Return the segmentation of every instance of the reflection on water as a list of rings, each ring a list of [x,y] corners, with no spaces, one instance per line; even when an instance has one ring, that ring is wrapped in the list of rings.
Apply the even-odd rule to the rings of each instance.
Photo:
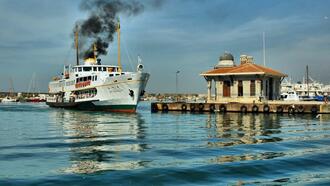
[[[209,163],[219,163],[238,162],[254,160],[262,160],[273,159],[286,156],[287,157],[301,156],[315,152],[322,153],[329,150],[329,148],[325,148],[315,149],[314,147],[310,148],[296,149],[293,151],[284,151],[277,149],[279,142],[284,141],[284,144],[289,142],[317,139],[322,139],[329,138],[329,135],[325,134],[321,135],[322,130],[329,131],[329,128],[325,129],[329,125],[322,125],[322,120],[318,121],[314,116],[310,115],[288,117],[274,114],[243,114],[230,113],[224,114],[208,115],[206,122],[206,128],[208,128],[208,140],[207,144],[209,148],[229,148],[227,153],[222,153],[218,156],[209,159]],[[329,119],[324,119],[324,121],[329,123]],[[316,133],[320,135],[313,136],[313,133]],[[243,151],[240,147],[244,147]],[[239,152],[235,150],[239,148]],[[231,149],[235,149],[233,153]],[[327,116],[320,116],[325,118]]]
[[[93,173],[101,171],[118,170],[132,170],[146,168],[156,168],[191,165],[218,164],[256,160],[269,160],[289,156],[298,156],[315,151],[313,148],[295,149],[295,151],[285,151],[273,149],[274,145],[282,142],[306,139],[310,135],[304,131],[313,132],[319,132],[324,126],[315,127],[315,118],[311,116],[300,116],[290,117],[273,114],[236,114],[238,113],[193,115],[185,114],[157,114],[146,121],[141,114],[120,114],[68,111],[57,110],[49,116],[63,132],[64,140],[69,146],[69,157],[70,165],[60,170],[66,173]],[[197,122],[201,122],[201,128],[195,128]],[[217,153],[206,153],[217,149]],[[198,145],[201,151],[194,149]]]
[[[213,141],[209,141],[208,145],[211,147],[215,146],[220,147],[236,145],[241,144],[253,144],[269,142],[281,141],[282,139],[273,135],[281,132],[279,118],[277,115],[253,114],[218,114],[216,115],[208,115],[206,123],[206,127],[214,130],[210,130],[209,137]]]
[[[56,179],[55,184],[64,181],[63,185],[80,184],[80,180],[89,180],[92,185],[96,185],[95,180],[105,183],[124,183],[136,183],[140,185],[161,185],[165,183],[171,185],[185,184],[206,185],[225,185],[229,183],[252,184],[275,184],[315,182],[324,180],[329,184],[330,160],[330,115],[321,115],[315,116],[309,115],[243,114],[237,113],[215,114],[184,113],[150,113],[149,105],[145,104],[138,114],[116,114],[100,112],[87,112],[53,109],[41,104],[9,104],[0,106],[0,167],[6,167],[0,170],[0,178],[8,178],[13,180],[6,183],[0,179],[0,185],[15,185],[16,181],[28,185],[39,185],[48,184],[49,179]]]
[[[271,159],[283,156],[286,154],[282,152],[276,153],[278,152],[263,152],[261,153],[255,153],[240,155],[226,155],[220,156],[213,158],[210,159],[210,163],[223,163],[234,162],[238,162],[252,160],[262,160]]]
[[[237,114],[230,113],[224,114],[208,115],[206,122],[206,126],[209,130],[208,135],[208,142],[207,144],[209,148],[222,148],[234,146],[239,145],[244,145],[265,143],[281,141],[282,139],[275,135],[281,133],[280,117],[278,115],[260,114]],[[209,161],[211,163],[219,163],[238,162],[251,160],[255,160],[272,159],[278,157],[284,156],[284,152],[255,152],[251,151],[242,153],[225,154],[215,157],[210,158]]]
[[[65,142],[69,144],[70,157],[71,167],[64,169],[63,172],[80,173],[90,173],[108,170],[120,170],[135,169],[143,166],[144,162],[135,159],[131,160],[125,159],[122,154],[126,155],[130,153],[137,153],[143,151],[148,147],[144,144],[140,144],[136,140],[145,138],[145,132],[142,126],[144,122],[139,114],[120,114],[102,113],[71,111],[59,111],[50,116],[55,122],[63,128],[63,135],[66,137]]]

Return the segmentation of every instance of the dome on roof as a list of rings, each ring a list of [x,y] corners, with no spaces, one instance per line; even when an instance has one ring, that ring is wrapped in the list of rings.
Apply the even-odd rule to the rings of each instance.
[[[219,61],[217,65],[213,68],[217,68],[216,69],[218,68],[225,67],[231,67],[235,66],[234,59],[233,55],[227,52],[226,52],[221,56],[219,57]]]
[[[221,55],[219,59],[220,61],[225,60],[229,60],[234,61],[234,58],[232,54],[225,52],[222,56]]]

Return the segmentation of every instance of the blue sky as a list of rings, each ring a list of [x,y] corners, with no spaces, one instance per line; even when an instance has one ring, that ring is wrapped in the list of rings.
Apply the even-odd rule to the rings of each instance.
[[[121,14],[122,44],[122,60],[125,69],[130,70],[135,69],[137,55],[141,56],[146,69],[152,74],[147,88],[147,92],[175,92],[175,72],[180,69],[179,80],[179,92],[186,93],[206,93],[206,84],[204,78],[199,76],[201,72],[211,69],[218,61],[219,56],[226,51],[231,52],[234,56],[237,64],[240,54],[253,55],[257,64],[262,64],[262,32],[266,33],[266,66],[285,72],[296,81],[302,79],[306,65],[309,65],[310,73],[313,78],[326,83],[330,83],[329,63],[330,35],[330,17],[329,13],[330,1],[325,0],[193,0],[144,0],[145,9],[140,15],[127,17]],[[38,86],[41,91],[46,91],[48,82],[51,77],[60,73],[64,64],[75,63],[72,45],[72,30],[76,21],[86,18],[87,13],[79,10],[80,1],[54,0],[0,0],[0,91],[8,91],[9,79],[13,79],[15,91],[27,91],[33,73],[35,72]],[[117,48],[117,42],[110,44],[109,55],[101,57],[104,64],[116,64]],[[155,2],[162,6],[152,6]]]

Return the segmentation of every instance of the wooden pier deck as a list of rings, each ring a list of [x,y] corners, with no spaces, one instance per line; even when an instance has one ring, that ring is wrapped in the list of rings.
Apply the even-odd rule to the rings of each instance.
[[[287,101],[269,101],[265,102],[257,102],[253,103],[249,102],[213,102],[209,103],[187,102],[155,102],[151,103],[151,112],[167,112],[171,111],[192,112],[224,112],[259,113],[278,113],[301,114],[307,113],[318,114],[330,114],[330,104],[322,102],[312,101],[293,101],[295,102]]]

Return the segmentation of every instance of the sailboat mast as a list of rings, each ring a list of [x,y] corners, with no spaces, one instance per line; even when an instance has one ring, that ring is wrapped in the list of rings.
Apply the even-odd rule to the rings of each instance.
[[[78,31],[78,26],[77,24],[75,31],[75,42],[76,56],[76,65],[79,65],[79,52],[78,48],[79,48],[78,38],[78,34],[79,30]]]
[[[120,47],[120,22],[118,17],[117,24],[117,32],[118,46],[118,60],[119,72],[122,72],[121,60]]]
[[[266,66],[266,57],[265,44],[265,32],[263,32],[263,65]]]
[[[308,65],[306,65],[306,78],[307,90],[307,94],[309,97],[309,71],[308,73],[309,69],[308,71]]]
[[[15,95],[13,95],[14,93],[13,81],[11,77],[9,81],[10,81],[9,95],[10,97],[13,96]]]

